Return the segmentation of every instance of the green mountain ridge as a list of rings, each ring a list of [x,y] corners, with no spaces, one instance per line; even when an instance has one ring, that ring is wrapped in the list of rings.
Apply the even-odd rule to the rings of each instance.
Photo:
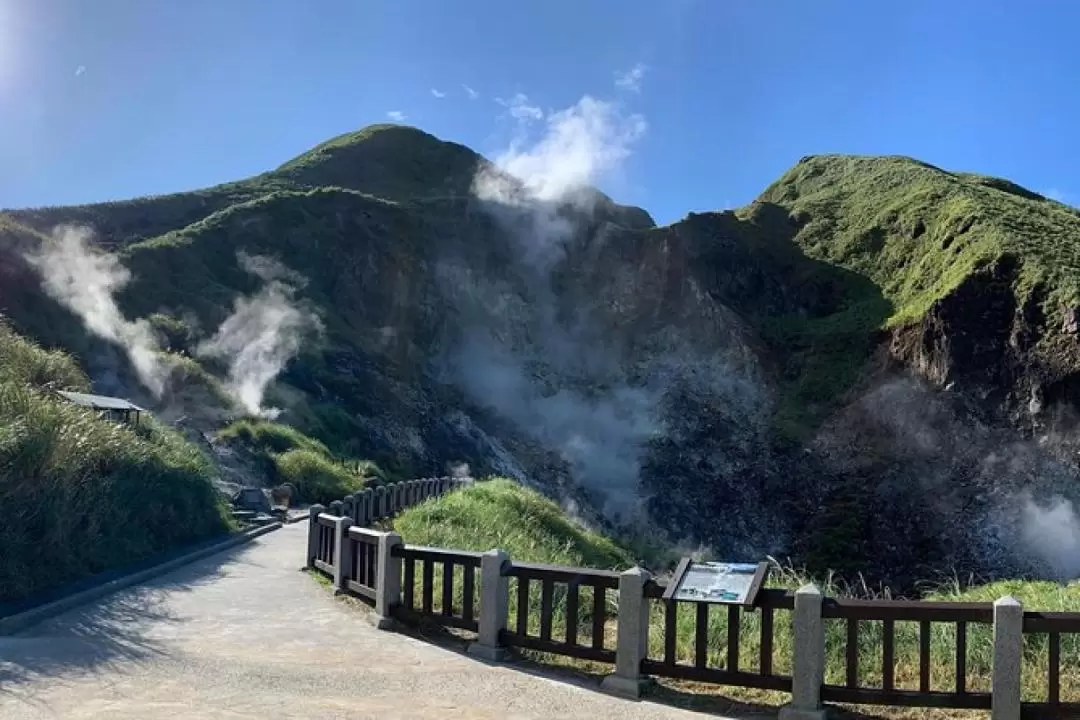
[[[265,174],[201,191],[80,207],[8,211],[0,216],[0,310],[17,330],[48,347],[63,347],[79,358],[98,389],[129,393],[152,405],[119,355],[46,295],[22,256],[61,224],[88,225],[133,275],[117,298],[126,317],[151,317],[172,351],[190,354],[260,282],[243,269],[236,253],[271,257],[305,279],[296,295],[319,316],[324,332],[304,346],[271,388],[269,401],[285,410],[281,419],[324,442],[335,454],[367,458],[395,475],[442,473],[448,463],[466,463],[478,474],[503,474],[575,502],[592,521],[621,525],[639,504],[666,532],[736,554],[787,553],[828,566],[843,552],[854,567],[903,585],[928,567],[1003,573],[1039,565],[1029,551],[982,538],[978,522],[1001,508],[984,499],[1031,483],[1017,474],[978,475],[979,454],[1005,437],[1020,443],[1053,424],[1053,410],[1079,403],[1077,319],[1080,212],[1004,180],[942,170],[908,157],[806,156],[747,206],[734,212],[698,213],[659,228],[644,210],[620,206],[597,190],[582,190],[589,201],[544,207],[479,200],[472,191],[477,171],[498,171],[477,153],[412,128],[382,124],[333,139]],[[865,413],[865,402],[905,374],[919,379],[903,395],[943,404],[935,433],[961,437],[972,427],[996,427],[993,441],[981,430],[963,461],[945,462],[938,446],[909,448],[916,421]],[[920,463],[935,468],[933,498],[894,502],[889,492]],[[831,522],[839,508],[876,507],[897,518],[897,529]],[[535,216],[551,212],[571,229],[562,237],[537,236]],[[722,529],[715,519],[734,514],[746,518]],[[552,258],[550,267],[527,260],[537,250]],[[1052,455],[1062,472],[1073,472],[1070,462]],[[205,369],[220,378],[223,369],[201,360]]]

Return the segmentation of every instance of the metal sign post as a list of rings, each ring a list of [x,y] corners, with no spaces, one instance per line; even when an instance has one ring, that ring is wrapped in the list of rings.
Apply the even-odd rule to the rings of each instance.
[[[711,562],[696,562],[684,557],[677,568],[674,578],[663,594],[663,600],[702,602],[753,607],[768,570],[768,562],[761,562],[756,564]]]

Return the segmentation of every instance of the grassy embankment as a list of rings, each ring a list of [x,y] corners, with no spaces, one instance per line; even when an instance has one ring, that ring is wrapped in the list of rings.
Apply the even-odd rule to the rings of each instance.
[[[301,500],[306,503],[328,503],[369,486],[376,486],[387,479],[382,470],[374,463],[364,460],[348,460],[336,458],[325,444],[302,433],[291,426],[260,420],[245,419],[230,424],[218,433],[218,439],[241,446],[254,455],[275,483],[291,483],[299,492]]]
[[[135,428],[99,419],[94,412],[56,399],[50,392],[58,389],[89,390],[89,382],[73,358],[63,353],[43,349],[21,337],[0,322],[0,506],[5,514],[0,529],[0,603],[16,601],[80,578],[133,563],[157,553],[203,540],[231,529],[232,522],[211,481],[215,470],[209,460],[182,436],[147,417]]]

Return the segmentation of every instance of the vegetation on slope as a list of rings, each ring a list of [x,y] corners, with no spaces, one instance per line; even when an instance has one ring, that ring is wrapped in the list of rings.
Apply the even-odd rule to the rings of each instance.
[[[476,551],[500,548],[519,561],[608,569],[623,569],[634,564],[629,553],[607,538],[579,527],[553,502],[536,492],[507,479],[495,479],[476,483],[466,488],[407,510],[394,520],[394,527],[409,543]]]
[[[325,444],[306,435],[291,426],[262,420],[242,419],[223,428],[217,435],[217,439],[243,448],[254,456],[275,483],[291,483],[298,492],[302,501],[308,503],[329,503],[370,485],[380,484],[386,477],[375,463],[363,460],[347,460],[335,458]]]
[[[45,351],[0,324],[0,505],[5,511],[5,521],[0,527],[0,602],[17,600],[75,579],[135,562],[158,552],[211,537],[230,528],[231,521],[212,484],[213,468],[206,456],[176,433],[147,417],[136,429],[100,419],[91,411],[56,399],[49,391],[57,389],[87,390],[89,382],[72,359],[60,352]]]
[[[962,173],[951,173],[909,158],[823,155],[805,158],[765,191],[759,200],[786,207],[801,226],[794,240],[809,256],[853,270],[872,280],[895,306],[888,324],[897,325],[920,318],[933,303],[957,287],[969,274],[1011,252],[1022,259],[1024,268],[1016,290],[1024,294],[1040,283],[1048,285],[1050,297],[1061,303],[1075,303],[1080,296],[1080,243],[1080,212],[1003,180]]]

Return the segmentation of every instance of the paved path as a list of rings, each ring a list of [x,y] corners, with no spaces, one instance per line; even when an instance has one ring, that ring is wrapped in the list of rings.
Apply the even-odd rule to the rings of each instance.
[[[645,702],[630,702],[505,666],[488,665],[462,654],[394,633],[379,631],[297,569],[303,556],[307,525],[301,522],[269,534],[249,544],[215,555],[137,588],[119,592],[93,605],[66,613],[13,637],[0,637],[0,719],[93,718],[156,720],[267,718],[378,718],[388,720],[407,718],[495,718],[684,719],[714,717]]]

